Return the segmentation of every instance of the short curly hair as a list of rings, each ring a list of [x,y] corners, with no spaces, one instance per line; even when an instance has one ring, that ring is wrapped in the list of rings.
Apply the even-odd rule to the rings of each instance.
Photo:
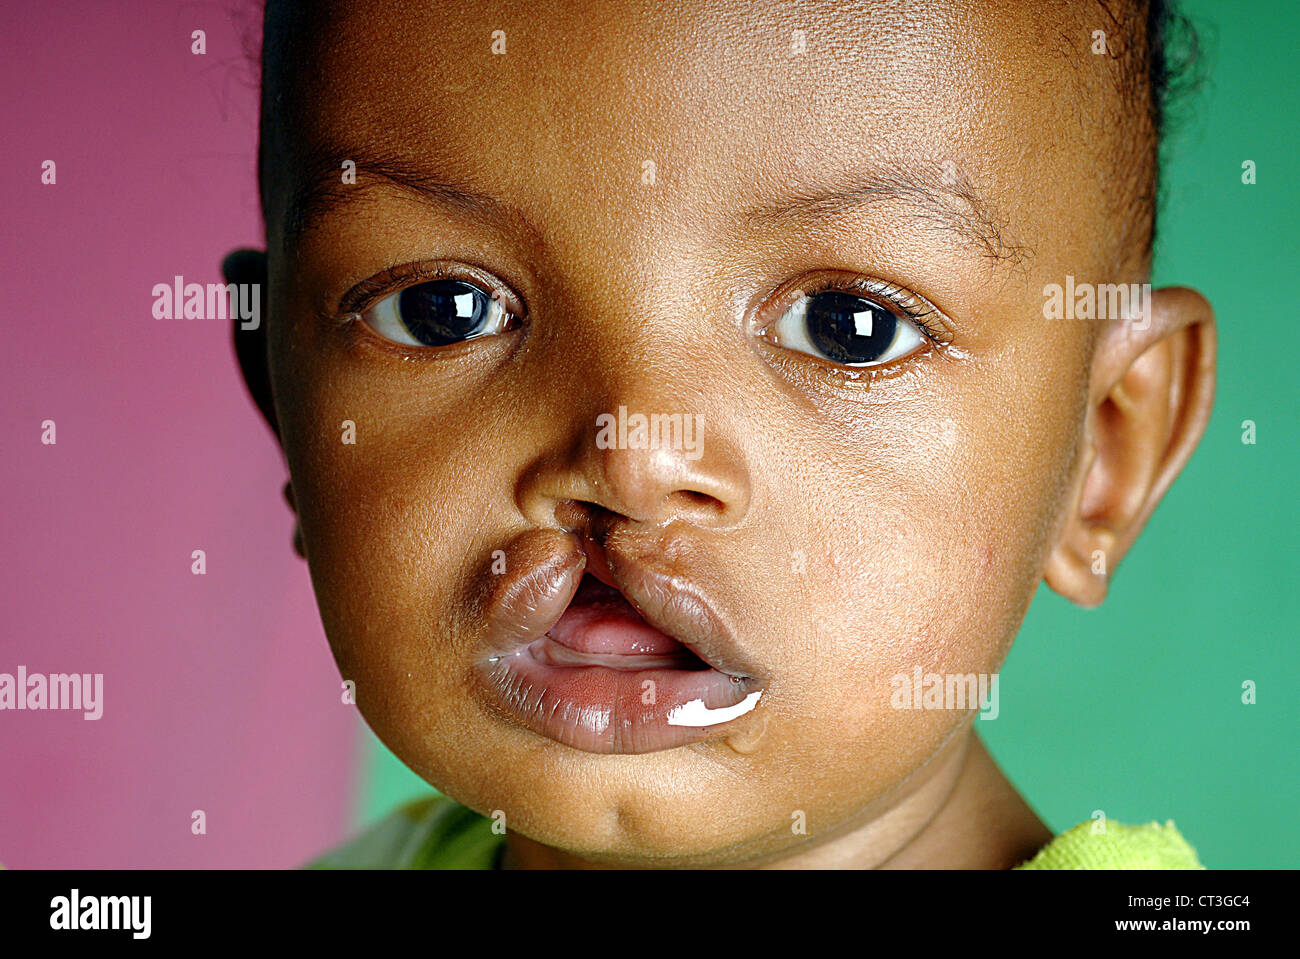
[[[1174,118],[1172,108],[1199,86],[1203,79],[1200,41],[1194,26],[1173,0],[1150,0],[1147,8],[1145,43],[1146,69],[1150,121],[1155,141],[1151,173],[1153,181],[1145,199],[1149,218],[1146,245],[1148,252],[1154,244],[1160,180],[1161,152]]]

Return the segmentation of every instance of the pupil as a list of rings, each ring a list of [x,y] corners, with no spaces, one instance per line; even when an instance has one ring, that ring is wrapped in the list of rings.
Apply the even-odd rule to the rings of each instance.
[[[861,297],[839,291],[828,291],[813,295],[807,309],[805,323],[810,340],[826,357],[835,362],[847,364],[860,364],[872,362],[884,354],[895,339],[897,320],[890,312]]]
[[[413,337],[424,345],[431,346],[446,345],[464,340],[479,332],[487,320],[491,303],[490,298],[475,286],[456,280],[435,280],[407,288],[399,294],[398,312],[402,322]]]

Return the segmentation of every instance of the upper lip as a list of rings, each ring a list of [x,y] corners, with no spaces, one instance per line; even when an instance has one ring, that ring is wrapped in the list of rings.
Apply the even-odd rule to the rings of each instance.
[[[569,533],[560,535],[569,540],[538,565],[527,566],[500,586],[492,606],[495,619],[514,622],[496,635],[494,645],[499,654],[545,636],[568,608],[584,571],[618,590],[652,627],[680,642],[709,666],[726,675],[752,680],[765,680],[765,673],[740,646],[727,623],[697,584],[684,576],[669,574],[646,561],[644,549],[634,554],[619,545],[618,538],[600,537],[599,541]],[[512,614],[501,607],[522,601],[526,609],[521,623],[517,609]]]

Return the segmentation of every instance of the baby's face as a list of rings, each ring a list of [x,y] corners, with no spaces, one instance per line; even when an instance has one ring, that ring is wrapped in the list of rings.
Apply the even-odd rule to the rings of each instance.
[[[609,861],[745,862],[827,835],[882,810],[901,783],[971,723],[970,711],[891,709],[895,675],[996,673],[1029,604],[1077,484],[1095,338],[1084,325],[1043,319],[1043,285],[1075,279],[1142,282],[1114,265],[1118,194],[1107,159],[1125,134],[1081,98],[1107,96],[1084,62],[1091,24],[1047,4],[971,0],[941,12],[881,4],[595,4],[438,6],[359,1],[330,3],[297,58],[270,195],[271,378],[311,573],[330,644],[368,722],[395,753],[440,790],[538,841]],[[670,432],[638,443],[638,415]],[[291,195],[298,225],[283,229]]]

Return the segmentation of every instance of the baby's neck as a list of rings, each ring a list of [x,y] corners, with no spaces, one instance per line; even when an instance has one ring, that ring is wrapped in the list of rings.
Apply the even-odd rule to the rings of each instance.
[[[910,838],[898,846],[897,851],[874,864],[877,868],[897,869],[940,868],[1009,869],[1029,859],[1051,840],[1052,834],[1023,799],[1002,772],[977,735],[969,730],[964,738],[956,776],[947,795],[928,822],[912,832]]]
[[[862,824],[842,828],[837,835],[810,847],[801,847],[751,865],[757,868],[853,869],[872,868],[974,868],[1007,869],[1026,861],[1053,837],[1003,774],[969,725],[965,727],[910,781],[890,807]],[[505,868],[601,868],[596,864],[510,833],[504,863]]]

